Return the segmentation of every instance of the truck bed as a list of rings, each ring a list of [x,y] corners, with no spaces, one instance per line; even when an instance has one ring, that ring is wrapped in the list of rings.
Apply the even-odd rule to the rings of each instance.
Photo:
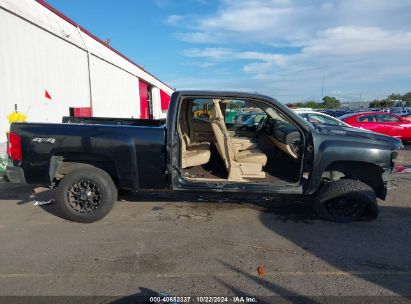
[[[138,120],[103,118],[82,118],[59,124],[47,123],[12,123],[10,132],[19,135],[21,143],[22,161],[14,161],[14,165],[21,167],[24,171],[26,183],[45,185],[50,184],[50,180],[53,169],[53,161],[78,162],[86,162],[109,171],[120,188],[136,189],[143,188],[165,188],[165,126],[162,121],[150,120]]]

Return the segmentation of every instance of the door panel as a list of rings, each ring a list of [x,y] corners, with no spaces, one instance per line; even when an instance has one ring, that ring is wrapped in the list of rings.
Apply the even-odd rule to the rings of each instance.
[[[390,114],[377,114],[376,116],[380,129],[380,133],[396,137],[401,137],[404,132],[404,126],[403,128],[400,124],[400,120],[395,116]]]
[[[381,133],[381,128],[380,124],[379,124],[375,122],[361,122],[360,124],[359,122],[359,127],[362,128],[372,131]]]
[[[396,137],[400,137],[403,132],[403,128],[395,124],[396,123],[381,122],[380,124],[379,122],[379,127],[378,132],[388,135]]]

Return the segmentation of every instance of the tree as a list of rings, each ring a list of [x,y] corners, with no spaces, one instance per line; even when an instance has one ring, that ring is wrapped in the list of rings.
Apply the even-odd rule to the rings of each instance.
[[[321,104],[314,101],[308,101],[304,103],[304,107],[309,108],[316,109],[321,108]]]
[[[325,108],[331,109],[340,108],[341,106],[341,102],[337,99],[335,97],[325,96],[323,99],[322,107]]]
[[[387,97],[389,98],[387,99],[392,100],[401,100],[402,97],[401,94],[397,94],[393,93]]]
[[[228,106],[229,109],[238,111],[242,109],[244,105],[244,102],[238,101],[233,101],[229,103]]]
[[[305,102],[301,102],[291,103],[285,104],[290,108],[307,108],[318,109],[322,107],[322,104],[315,101],[309,101]]]
[[[393,100],[385,99],[381,101],[381,107],[387,107],[385,108],[392,107],[393,107],[395,103],[395,101]]]
[[[381,106],[381,102],[378,100],[374,100],[370,102],[369,107],[372,108],[380,108]]]
[[[405,105],[408,107],[411,107],[411,92],[409,92],[405,93],[402,97],[402,100],[405,101]]]

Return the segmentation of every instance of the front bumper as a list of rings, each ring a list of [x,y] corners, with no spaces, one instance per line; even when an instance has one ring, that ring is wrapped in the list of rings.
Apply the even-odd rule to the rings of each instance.
[[[11,166],[7,166],[6,169],[6,176],[9,182],[24,184],[26,184],[26,180],[25,178],[23,169],[19,167]]]

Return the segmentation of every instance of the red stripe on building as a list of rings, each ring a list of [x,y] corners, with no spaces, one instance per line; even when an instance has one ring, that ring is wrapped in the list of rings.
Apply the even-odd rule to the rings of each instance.
[[[160,88],[160,94],[161,106],[161,110],[163,110],[163,111],[168,109],[170,101],[170,96],[162,90]]]
[[[139,80],[139,85],[140,105],[140,118],[143,119],[148,119],[149,117],[149,109],[148,90],[148,84],[140,79]]]

